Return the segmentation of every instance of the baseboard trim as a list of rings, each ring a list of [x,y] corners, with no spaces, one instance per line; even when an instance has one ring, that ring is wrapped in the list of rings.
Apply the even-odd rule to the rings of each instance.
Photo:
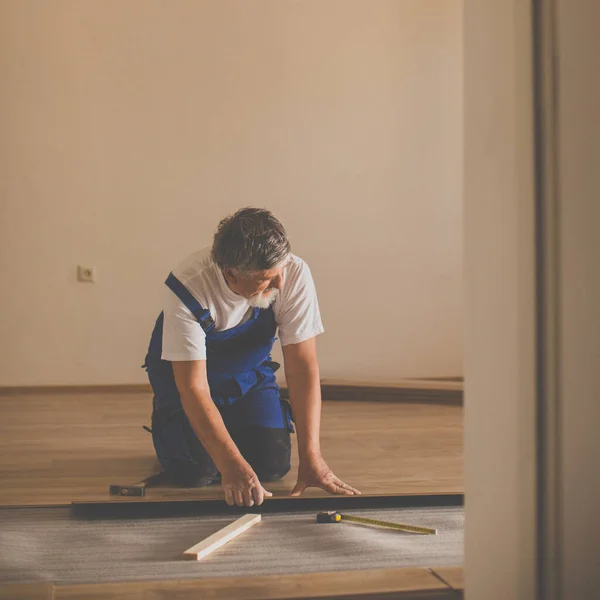
[[[386,402],[423,403],[454,405],[463,405],[463,381],[454,381],[426,379],[406,379],[395,382],[353,382],[341,380],[323,379],[321,385],[323,398],[328,400]]]
[[[423,403],[451,405],[463,405],[463,389],[450,386],[413,386],[412,384],[388,386],[345,384],[333,384],[322,382],[322,395],[325,400],[384,402]]]
[[[321,386],[324,401],[363,401],[386,402],[423,403],[454,405],[463,405],[463,387],[462,382],[449,381],[417,380],[407,380],[403,382],[393,384],[359,383],[329,380],[323,380]],[[0,397],[46,394],[119,394],[136,393],[152,394],[152,390],[149,384],[119,384],[117,385],[77,385],[37,386],[0,386]],[[286,387],[281,388],[282,397],[287,398],[289,393]]]
[[[116,384],[114,385],[59,385],[29,386],[0,386],[0,396],[14,396],[40,394],[101,394],[124,393],[153,393],[150,384]]]

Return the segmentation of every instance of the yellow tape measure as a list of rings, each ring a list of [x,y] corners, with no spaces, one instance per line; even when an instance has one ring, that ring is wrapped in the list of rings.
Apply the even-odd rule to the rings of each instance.
[[[436,535],[438,530],[430,528],[415,526],[398,523],[394,523],[380,520],[341,514],[340,516],[342,521],[348,521],[394,529],[406,532],[429,535]]]

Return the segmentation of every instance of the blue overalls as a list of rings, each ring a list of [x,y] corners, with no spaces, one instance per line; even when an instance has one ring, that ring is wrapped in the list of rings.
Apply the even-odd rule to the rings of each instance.
[[[184,285],[171,273],[165,282],[197,319],[206,334],[207,376],[212,398],[220,412],[227,428],[238,448],[263,482],[281,478],[290,468],[292,417],[289,404],[280,398],[280,388],[276,382],[275,371],[281,366],[270,358],[277,327],[272,307],[264,310],[255,308],[247,321],[226,331],[215,331],[215,324],[208,310],[204,309]],[[158,317],[151,337],[145,365],[154,394],[152,421],[152,437],[157,456],[164,470],[170,473],[178,483],[191,487],[205,485],[218,479],[219,475],[215,465],[195,434],[184,412],[176,385],[171,362],[162,359],[163,312]]]

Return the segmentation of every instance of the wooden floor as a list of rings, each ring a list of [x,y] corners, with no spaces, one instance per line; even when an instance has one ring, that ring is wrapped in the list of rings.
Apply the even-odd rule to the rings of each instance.
[[[103,394],[44,394],[0,397],[0,506],[65,505],[75,501],[132,501],[107,494],[110,484],[131,484],[152,473],[156,465],[150,434],[141,428],[150,422],[151,395],[143,393]],[[461,406],[380,402],[326,401],[323,406],[322,449],[328,464],[338,476],[368,495],[450,494],[463,492],[462,410]],[[201,489],[163,488],[149,489],[145,500],[213,500],[222,498],[220,485]],[[292,471],[281,481],[265,486],[278,498],[287,497],[295,482],[297,458],[294,452]],[[311,497],[326,495],[322,490],[310,489],[303,495]]]
[[[0,396],[0,507],[66,505],[76,501],[132,501],[108,495],[110,483],[130,484],[152,473],[156,464],[150,435],[141,428],[149,424],[151,397],[148,393],[57,393]],[[454,494],[463,492],[462,411],[461,406],[383,402],[329,401],[323,405],[322,446],[324,455],[336,474],[368,495]],[[113,600],[117,598],[216,598],[234,600],[268,599],[349,598],[456,599],[462,597],[462,567],[431,567],[325,573],[294,575],[87,585],[55,585],[51,582],[25,585],[0,585],[0,599],[78,599]],[[150,488],[144,500],[213,500],[222,498],[219,485],[202,489]],[[267,486],[279,498],[287,497],[295,482],[297,459],[294,453],[292,472],[281,481]],[[310,489],[303,496],[323,496],[325,492]]]
[[[118,599],[137,600],[195,600],[199,599],[240,600],[306,600],[312,598],[322,598],[374,600],[378,598],[409,600],[457,600],[462,597],[463,585],[450,585],[444,577],[450,573],[455,581],[462,581],[462,567],[443,567],[439,568],[413,568],[317,573],[310,575],[282,575],[194,580],[180,580],[109,584],[67,585],[54,585],[50,583],[15,585],[0,585],[0,600],[114,600]]]

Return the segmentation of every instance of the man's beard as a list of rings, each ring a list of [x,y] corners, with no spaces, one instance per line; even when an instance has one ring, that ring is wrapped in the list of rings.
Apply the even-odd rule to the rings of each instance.
[[[265,309],[269,308],[275,301],[277,297],[278,290],[274,289],[264,292],[247,299],[250,306],[254,308]]]

